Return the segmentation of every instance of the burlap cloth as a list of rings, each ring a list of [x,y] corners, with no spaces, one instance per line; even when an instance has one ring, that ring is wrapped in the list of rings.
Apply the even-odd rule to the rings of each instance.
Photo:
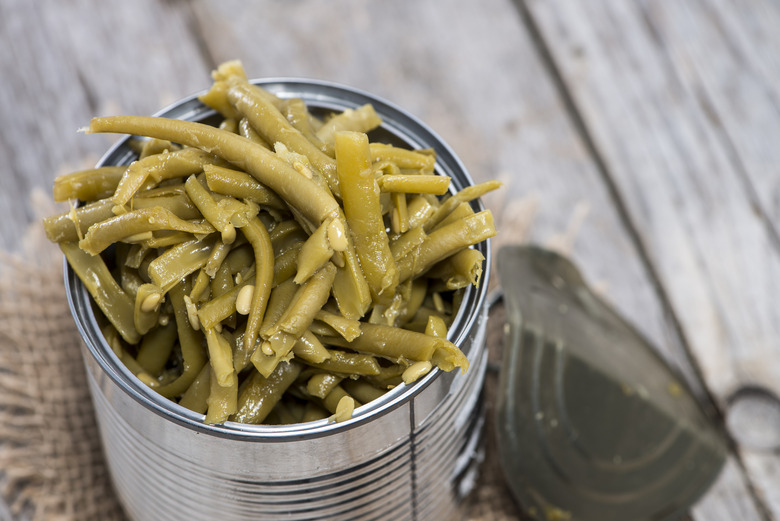
[[[34,223],[23,238],[22,251],[11,254],[0,252],[0,492],[12,519],[40,521],[118,521],[126,519],[113,490],[102,452],[81,354],[81,341],[66,300],[62,272],[62,259],[59,249],[47,242],[38,224]],[[497,457],[492,424],[497,373],[494,369],[488,372],[486,394],[488,415],[484,464],[476,487],[463,506],[466,519],[489,521],[521,518],[503,481]],[[502,340],[501,317],[495,316],[492,320],[488,342],[493,369],[498,365]],[[36,204],[46,206],[39,197]],[[4,517],[4,509],[0,509],[0,520]]]

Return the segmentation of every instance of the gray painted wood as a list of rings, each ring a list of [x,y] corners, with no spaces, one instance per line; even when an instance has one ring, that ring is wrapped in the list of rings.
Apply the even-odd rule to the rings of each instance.
[[[780,345],[777,340],[780,315],[775,304],[780,275],[780,254],[771,199],[779,180],[766,158],[779,152],[771,145],[773,127],[780,125],[771,73],[777,47],[749,30],[761,16],[780,22],[776,9],[753,10],[727,2],[636,2],[602,1],[583,3],[564,1],[530,1],[528,6],[578,112],[605,164],[606,173],[648,255],[651,268],[666,293],[706,384],[727,416],[733,395],[747,388],[760,388],[776,398],[780,393]],[[780,457],[766,450],[759,451],[740,443],[738,453],[761,503],[776,518],[780,513]],[[739,443],[741,430],[753,428],[748,421],[731,430]]]
[[[570,253],[590,281],[646,334],[700,393],[711,392],[725,411],[730,394],[746,384],[778,385],[777,311],[771,307],[773,288],[777,288],[777,178],[771,136],[780,119],[772,105],[778,86],[776,8],[767,0],[695,2],[531,1],[520,11],[510,0],[366,2],[355,0],[277,2],[201,1],[72,2],[0,0],[0,37],[9,50],[0,54],[0,73],[9,80],[0,91],[0,164],[6,165],[0,197],[0,248],[14,248],[22,228],[35,216],[27,195],[35,187],[49,191],[54,175],[93,163],[114,138],[76,134],[92,116],[113,113],[150,114],[175,99],[209,86],[209,70],[218,62],[239,57],[251,77],[294,76],[327,79],[371,91],[418,115],[453,146],[477,181],[498,177],[506,182],[505,190],[486,199],[501,227],[497,245],[524,239],[551,245]],[[773,492],[780,490],[776,455],[741,445],[712,490],[691,514],[693,520],[780,519]],[[722,46],[728,59],[707,50]],[[750,487],[762,493],[758,503]]]

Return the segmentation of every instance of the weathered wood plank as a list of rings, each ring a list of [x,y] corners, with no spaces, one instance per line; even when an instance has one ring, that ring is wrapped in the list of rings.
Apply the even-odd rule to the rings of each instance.
[[[500,175],[508,184],[503,196],[490,198],[488,203],[499,216],[502,231],[497,243],[523,238],[515,225],[528,225],[531,241],[545,241],[557,233],[570,241],[563,241],[589,278],[600,286],[608,299],[626,313],[666,354],[684,368],[686,360],[673,323],[665,313],[652,282],[600,176],[599,169],[572,124],[540,61],[534,43],[507,1],[455,2],[443,10],[438,2],[368,3],[342,0],[325,4],[309,1],[286,4],[284,8],[251,10],[238,1],[200,2],[196,6],[205,41],[217,61],[240,57],[251,76],[310,76],[350,84],[384,96],[424,119],[456,149],[477,181]],[[697,510],[696,519],[732,519],[731,514],[739,511],[741,519],[760,519],[737,464],[731,460],[714,490]],[[226,31],[228,19],[239,17],[247,23]]]
[[[719,52],[726,44],[745,45],[744,34],[723,34],[724,23],[735,24],[748,11],[733,4],[719,3],[717,13],[696,2],[544,2],[535,0],[526,2],[584,121],[606,165],[606,169],[645,248],[653,268],[680,321],[686,340],[701,368],[707,384],[725,411],[729,397],[743,386],[761,386],[777,394],[780,389],[779,311],[773,304],[780,272],[776,232],[763,213],[769,214],[765,192],[777,182],[754,166],[762,164],[764,146],[750,147],[748,142],[761,143],[772,137],[761,135],[780,121],[770,97],[751,97],[750,92],[774,90],[778,76],[754,75],[749,88],[738,89],[741,80],[724,81],[723,70],[740,75],[739,54]],[[778,458],[766,453],[759,457],[740,448],[752,482],[775,517],[780,516],[778,471]],[[751,114],[736,118],[740,101],[724,102],[728,91],[733,99],[745,94],[752,101]],[[773,47],[753,42],[750,51],[773,59]],[[753,455],[760,460],[764,473],[752,468]],[[720,34],[721,42],[716,45],[714,34]]]
[[[29,203],[29,192],[36,187],[50,193],[54,176],[78,168],[91,166],[115,138],[104,136],[85,136],[77,133],[93,116],[119,112],[149,114],[178,98],[208,86],[210,65],[205,63],[191,34],[187,6],[152,0],[112,3],[88,1],[74,2],[4,0],[0,5],[0,33],[4,47],[0,57],[0,70],[4,83],[0,91],[0,161],[3,166],[3,189],[0,193],[0,248],[13,249],[27,223],[36,217]]]

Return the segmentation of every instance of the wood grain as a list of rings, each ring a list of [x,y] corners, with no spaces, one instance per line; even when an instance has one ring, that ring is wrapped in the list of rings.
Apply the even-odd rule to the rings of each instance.
[[[748,132],[758,141],[765,128],[733,119],[734,114],[712,96],[701,98],[713,87],[694,73],[703,66],[699,59],[684,59],[691,45],[706,47],[710,61],[738,73],[738,64],[722,65],[736,56],[717,52],[707,34],[723,26],[716,12],[690,14],[697,2],[666,3],[656,2],[634,3],[603,1],[589,3],[529,1],[529,7],[576,106],[605,163],[607,175],[643,245],[654,272],[679,319],[686,340],[708,386],[725,412],[731,395],[745,386],[762,386],[777,395],[780,388],[780,350],[777,343],[778,309],[773,304],[780,275],[780,260],[775,233],[755,195],[766,190],[766,180],[758,184],[759,173],[748,173],[744,167],[760,159],[753,150],[738,145],[730,136]],[[777,491],[777,457],[763,454],[761,471],[752,468],[752,455],[739,448],[749,472],[749,486],[761,491],[759,509],[768,508],[776,518],[780,513]],[[741,18],[740,10],[722,5],[730,17]],[[757,88],[763,83],[756,78],[750,88]],[[767,107],[769,120],[776,109]],[[755,48],[771,53],[769,46]],[[712,84],[725,85],[722,77]]]
[[[51,194],[51,184],[56,175],[93,165],[115,137],[83,135],[77,132],[94,116],[121,113],[150,114],[179,98],[207,87],[211,64],[205,64],[191,34],[187,18],[175,12],[175,5],[153,0],[133,2],[32,2],[5,0],[0,5],[0,34],[6,48],[0,55],[0,73],[5,80],[0,95],[0,162],[3,166],[3,189],[0,193],[0,247],[7,250],[15,249],[27,223],[38,217],[30,204],[29,194],[35,187]]]
[[[0,0],[0,34],[8,50],[0,54],[0,72],[9,80],[0,91],[0,163],[5,166],[0,202],[0,249],[15,249],[24,226],[37,216],[28,201],[33,187],[49,192],[54,175],[93,163],[114,138],[76,134],[92,116],[113,113],[149,114],[176,99],[208,86],[210,69],[219,61],[241,58],[249,75],[313,77],[348,84],[381,95],[423,119],[456,150],[477,182],[498,176],[507,183],[504,190],[485,199],[497,217],[501,234],[494,244],[535,241],[570,253],[588,279],[652,341],[700,393],[712,392],[725,412],[730,395],[748,383],[779,392],[778,308],[771,305],[778,286],[779,178],[774,172],[780,150],[771,143],[780,122],[776,101],[780,68],[777,6],[768,0],[658,2],[539,0],[499,0],[438,2],[434,0],[379,2],[352,0],[276,2],[141,0],[134,2]],[[739,457],[730,459],[719,481],[691,515],[694,520],[780,520],[778,455],[738,445]]]

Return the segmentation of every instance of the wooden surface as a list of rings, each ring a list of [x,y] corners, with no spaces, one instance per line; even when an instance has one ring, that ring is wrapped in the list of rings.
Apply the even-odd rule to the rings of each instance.
[[[495,245],[528,240],[567,251],[608,300],[628,316],[720,411],[732,436],[734,449],[718,482],[690,514],[693,520],[780,521],[780,311],[780,145],[780,5],[771,0],[479,0],[328,1],[138,0],[133,2],[0,0],[0,75],[0,165],[0,249],[17,250],[25,226],[38,217],[29,195],[35,188],[49,193],[55,175],[94,163],[113,138],[76,133],[92,116],[122,113],[149,114],[176,99],[208,87],[210,69],[223,60],[240,58],[251,77],[308,76],[348,84],[381,95],[422,118],[456,150],[476,181],[499,177],[507,188],[485,201],[496,215],[501,235]]]

